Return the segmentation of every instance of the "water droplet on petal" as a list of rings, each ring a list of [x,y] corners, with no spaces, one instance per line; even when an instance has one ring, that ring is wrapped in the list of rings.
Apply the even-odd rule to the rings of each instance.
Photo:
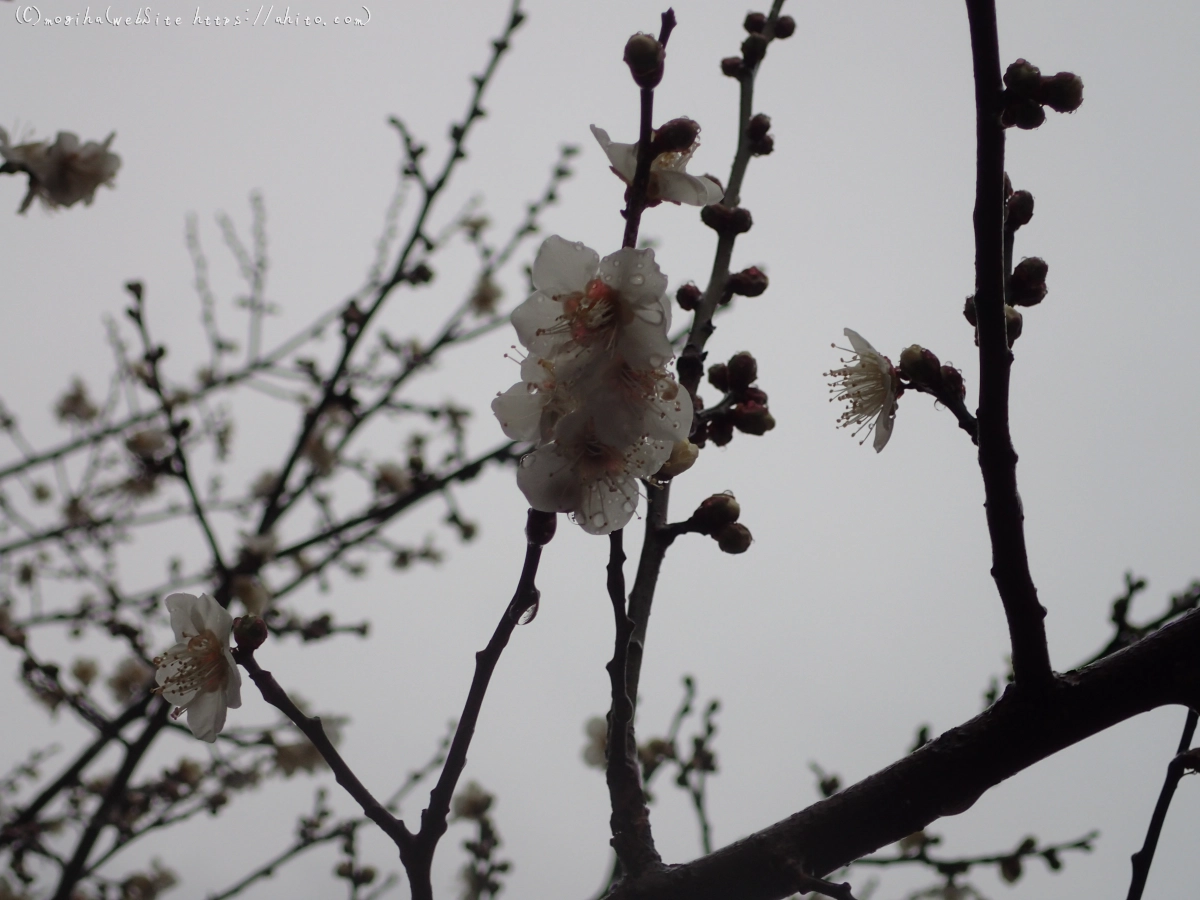
[[[656,354],[649,355],[648,362],[652,368],[657,368],[661,366],[665,363],[664,357]]]
[[[644,285],[645,279],[643,275],[636,274],[630,277],[630,283],[636,286]]]
[[[613,267],[619,267],[621,264],[621,260],[618,258],[612,260],[612,263]]]
[[[533,453],[528,454],[521,458],[519,465],[524,468],[529,468],[534,464]]]
[[[527,383],[526,386],[528,393],[533,394],[537,392],[537,385],[533,383]]]
[[[602,513],[595,513],[591,518],[591,523],[594,527],[598,528],[603,526],[606,520]]]
[[[574,243],[574,248],[578,251],[582,251],[586,249],[583,243],[578,241]]]
[[[637,264],[636,262],[635,268],[640,269],[641,269],[645,266],[642,262],[638,262]]]
[[[622,505],[623,511],[627,513],[632,513],[634,508],[632,504],[627,500]]]

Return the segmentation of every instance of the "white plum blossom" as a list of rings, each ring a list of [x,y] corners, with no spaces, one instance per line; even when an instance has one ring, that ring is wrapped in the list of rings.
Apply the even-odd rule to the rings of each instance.
[[[177,706],[171,716],[176,719],[186,710],[188,725],[194,736],[211,744],[224,726],[228,709],[241,707],[241,677],[230,651],[230,637],[233,624],[232,616],[207,594],[196,596],[176,592],[165,600],[177,643],[161,656],[155,659],[157,690],[167,701]]]
[[[695,149],[694,145],[685,151],[661,153],[652,160],[647,195],[647,200],[702,206],[719,203],[724,195],[724,191],[714,180],[705,176],[692,176],[685,171]],[[628,185],[633,182],[637,165],[637,144],[625,144],[612,141],[605,130],[592,125],[591,130],[607,157],[614,172]]]
[[[555,361],[556,366],[587,366],[596,355],[619,356],[636,368],[659,368],[672,358],[673,351],[665,332],[670,327],[671,305],[666,295],[667,279],[655,262],[653,250],[624,248],[601,260],[596,252],[580,243],[571,243],[556,235],[545,240],[535,259],[532,275],[535,292],[513,312],[513,323],[521,343],[535,355]]]
[[[43,141],[11,145],[6,132],[0,127],[0,154],[8,171],[23,171],[29,175],[28,192],[18,211],[23,214],[35,199],[40,199],[45,207],[52,209],[62,206],[69,207],[81,200],[88,206],[92,203],[97,188],[112,181],[120,166],[120,157],[108,151],[116,132],[110,134],[102,143],[91,141],[81,145],[78,136],[70,132],[59,132],[53,144]]]
[[[641,491],[639,480],[654,477],[679,443],[687,441],[693,419],[693,402],[665,367],[674,353],[666,334],[671,320],[666,278],[655,263],[652,250],[623,249],[603,259],[587,247],[553,235],[542,244],[533,266],[534,293],[513,312],[513,324],[528,354],[521,364],[522,380],[495,398],[491,406],[507,437],[535,444],[535,449],[522,460],[516,481],[533,508],[545,512],[568,512],[588,533],[605,534],[623,527],[634,515]]]
[[[890,439],[896,413],[898,380],[896,371],[890,360],[876,351],[872,345],[853,330],[846,328],[843,333],[850,340],[854,355],[842,361],[844,366],[824,374],[835,380],[830,383],[831,401],[847,402],[848,407],[839,418],[840,427],[853,427],[855,436],[865,429],[869,432],[874,431],[873,448],[879,453]]]

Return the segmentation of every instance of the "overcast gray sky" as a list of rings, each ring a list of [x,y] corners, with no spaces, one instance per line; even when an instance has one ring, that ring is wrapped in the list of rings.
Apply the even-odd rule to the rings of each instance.
[[[810,759],[853,782],[903,754],[921,722],[941,731],[977,713],[990,677],[1004,673],[1008,636],[993,585],[976,457],[950,415],[917,394],[902,398],[891,443],[879,456],[837,429],[823,378],[849,325],[891,356],[917,341],[963,369],[971,404],[979,368],[961,304],[973,287],[974,112],[966,14],[960,2],[788,3],[797,36],[770,47],[755,106],[772,117],[776,153],[752,163],[742,196],[756,224],[738,243],[733,265],[764,267],[772,287],[722,320],[709,346],[714,359],[753,350],[778,428],[705,453],[672,495],[680,518],[710,492],[734,490],[757,543],[736,558],[695,537],[672,548],[650,627],[639,724],[642,736],[665,727],[686,671],[724,704],[710,807],[718,845],[770,823],[816,799]],[[363,284],[401,156],[387,115],[401,115],[437,158],[508,11],[502,1],[372,5],[366,26],[332,25],[333,16],[364,15],[353,4],[314,0],[291,7],[328,25],[195,26],[195,4],[163,4],[182,26],[32,26],[0,7],[0,53],[9,76],[0,122],[11,133],[73,131],[86,141],[115,132],[122,170],[91,207],[16,216],[24,179],[0,178],[1,394],[32,435],[56,439],[49,406],[76,373],[98,387],[111,369],[101,319],[121,313],[124,281],[140,278],[173,375],[185,379],[205,358],[183,229],[187,212],[199,215],[226,321],[239,288],[212,215],[223,209],[245,226],[251,189],[265,195],[271,258],[267,342],[282,339]],[[1107,641],[1109,604],[1127,567],[1151,580],[1139,614],[1153,614],[1200,572],[1196,465],[1200,396],[1195,389],[1200,181],[1197,170],[1200,9],[1192,3],[1000,2],[1001,56],[1083,76],[1084,107],[1009,138],[1008,173],[1037,198],[1036,217],[1019,235],[1016,254],[1047,258],[1049,297],[1027,313],[1013,371],[1013,428],[1033,574],[1045,606],[1053,664],[1066,670]],[[400,575],[386,568],[298,605],[374,621],[373,639],[267,647],[262,661],[319,708],[351,716],[342,747],[363,780],[383,793],[426,757],[464,699],[473,661],[509,597],[520,567],[524,503],[509,472],[493,472],[457,495],[482,536],[437,568]],[[606,710],[612,621],[602,579],[607,543],[563,524],[542,565],[540,616],[516,634],[495,676],[466,772],[499,795],[496,819],[515,867],[505,896],[582,898],[599,886],[607,865],[607,796],[601,774],[582,765],[583,721]],[[659,8],[630,0],[597,3],[528,1],[527,18],[484,103],[488,112],[436,220],[443,224],[475,193],[502,234],[535,198],[562,141],[581,144],[576,175],[545,219],[546,229],[608,253],[619,247],[621,189],[587,130],[593,122],[624,142],[636,139],[637,95],[620,58],[628,34],[657,28]],[[990,897],[1109,897],[1121,894],[1185,713],[1171,708],[1126,724],[1016,776],[960,816],[935,824],[948,853],[1006,850],[1028,833],[1053,842],[1101,829],[1097,850],[1051,878],[1036,862],[1016,889],[979,877]],[[736,86],[716,65],[739,48],[743,4],[680,0],[656,117],[693,116],[705,129],[692,169],[726,178],[735,140]],[[312,794],[303,778],[246,796],[224,814],[133,850],[113,871],[159,854],[185,877],[179,898],[220,888],[285,844]],[[502,437],[486,404],[518,376],[502,353],[516,338],[506,331],[446,359],[421,391],[478,409],[470,446],[484,450]],[[691,209],[652,209],[642,226],[672,284],[706,280],[715,240]],[[1170,815],[1149,890],[1163,900],[1194,896],[1200,787],[1185,780]],[[6,683],[0,769],[37,742],[75,743],[83,732],[64,715],[51,722]],[[468,287],[469,268],[447,265],[430,291],[396,298],[385,319],[394,334],[427,334]],[[281,457],[295,422],[245,427],[235,442],[236,469],[248,480]],[[683,861],[699,851],[686,801],[662,786],[655,833],[667,860]],[[328,897],[333,853],[321,850],[247,896]],[[163,572],[163,547],[126,556],[128,582],[149,584]],[[463,834],[453,831],[439,853],[436,885],[450,897]],[[250,690],[237,724],[272,718]],[[84,14],[86,5],[45,0],[41,16]],[[922,880],[898,875],[875,896],[889,900]],[[238,3],[208,2],[200,15],[249,15]],[[523,279],[517,266],[503,280],[510,304],[520,300]],[[397,869],[386,841],[370,839],[368,856]],[[434,526],[434,510],[411,523],[413,541]],[[137,5],[112,3],[112,14],[136,15]]]

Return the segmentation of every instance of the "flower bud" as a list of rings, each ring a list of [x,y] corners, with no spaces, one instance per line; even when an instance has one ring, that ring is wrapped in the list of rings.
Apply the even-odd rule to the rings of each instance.
[[[239,649],[251,652],[255,650],[264,643],[268,635],[268,630],[266,624],[261,618],[252,615],[235,618],[233,626],[233,635]]]
[[[725,446],[732,440],[734,429],[732,417],[727,412],[713,417],[707,422],[706,435],[707,439],[712,441],[717,446]]]
[[[710,367],[708,371],[708,382],[715,388],[723,393],[727,393],[730,389],[729,380],[729,372],[727,364],[723,363],[719,363]]]
[[[758,140],[766,136],[770,128],[771,122],[770,117],[761,113],[753,116],[749,121],[746,131],[747,137],[753,141]]]
[[[690,282],[681,286],[676,293],[676,301],[681,308],[686,311],[693,311],[699,307],[703,297],[703,293],[694,283]]]
[[[734,522],[724,527],[715,537],[722,552],[733,554],[739,554],[748,550],[753,538],[748,528],[740,523]]]
[[[770,135],[766,135],[758,140],[751,141],[749,145],[752,156],[763,156],[771,154],[774,148],[774,138]]]
[[[544,546],[552,540],[556,532],[557,514],[530,509],[528,513],[525,531],[528,543],[533,545]]]
[[[1034,208],[1034,198],[1030,192],[1022,190],[1013,193],[1008,199],[1006,205],[1006,226],[1010,231],[1014,231],[1026,224],[1032,219]]]
[[[1040,70],[1021,57],[1008,67],[1003,77],[1004,84],[1015,99],[1025,99],[1030,98],[1042,83]]]
[[[765,406],[768,401],[768,395],[760,389],[755,387],[748,387],[739,392],[741,396],[744,400],[758,403]]]
[[[775,427],[776,421],[766,407],[761,404],[751,401],[747,401],[734,406],[730,413],[733,424],[738,430],[750,435],[761,436]]]
[[[695,121],[685,117],[670,120],[658,128],[653,134],[651,144],[651,152],[654,157],[664,153],[688,151],[696,142],[700,131],[700,126]]]
[[[1007,106],[1003,111],[1001,119],[1005,127],[1017,127],[1024,130],[1032,130],[1037,128],[1045,122],[1045,112],[1041,105],[1032,99],[1028,100],[1021,100]]]
[[[943,388],[947,395],[961,398],[965,398],[965,385],[961,372],[953,367],[948,365],[943,365],[940,372]]]
[[[724,75],[735,78],[740,77],[744,69],[742,58],[737,56],[722,58],[721,65],[721,70]]]
[[[1021,313],[1013,307],[1006,304],[1004,308],[1005,313],[1007,341],[1009,348],[1013,346],[1015,342],[1021,335],[1023,328],[1023,318]]]
[[[1074,112],[1083,102],[1083,83],[1080,77],[1070,72],[1061,72],[1043,79],[1034,97],[1037,101],[1060,113]]]
[[[665,50],[661,44],[653,35],[638,33],[630,37],[625,47],[624,58],[634,80],[641,88],[651,89],[657,86],[662,78],[665,59]]]
[[[701,502],[689,521],[700,533],[714,535],[729,524],[736,522],[740,515],[740,506],[733,494],[727,492],[712,495]]]
[[[765,28],[767,20],[767,16],[763,13],[754,12],[747,14],[742,27],[750,34],[761,34]]]
[[[1047,292],[1045,281],[1048,271],[1048,264],[1042,258],[1032,257],[1021,260],[1010,277],[1007,302],[1015,306],[1031,306],[1039,304],[1044,298]]]
[[[774,37],[781,39],[786,39],[790,37],[794,34],[796,26],[794,18],[789,15],[779,16],[774,25]]]
[[[701,208],[701,215],[702,221],[719,234],[740,234],[749,231],[753,224],[752,217],[749,210],[739,207],[731,208],[718,203]]]
[[[420,262],[405,274],[405,278],[410,284],[415,285],[427,284],[434,279],[434,272],[425,262]]]
[[[759,296],[765,291],[769,283],[768,276],[756,267],[750,267],[740,272],[730,275],[727,281],[726,288],[730,293],[749,297]]]
[[[974,296],[966,297],[963,314],[969,324],[973,327],[977,327],[977,317]]]
[[[742,43],[742,54],[746,65],[752,67],[762,60],[765,55],[767,44],[766,38],[759,34],[752,34]]]
[[[757,379],[757,361],[749,352],[742,351],[734,355],[728,362],[728,380],[729,390],[737,392],[743,391]]]
[[[681,441],[677,441],[673,444],[670,457],[662,465],[657,474],[659,478],[674,478],[691,468],[699,457],[699,448],[686,439]]]
[[[905,349],[900,355],[898,368],[901,374],[910,381],[917,385],[935,388],[940,387],[941,373],[941,366],[940,361],[933,352],[918,345],[914,344]]]

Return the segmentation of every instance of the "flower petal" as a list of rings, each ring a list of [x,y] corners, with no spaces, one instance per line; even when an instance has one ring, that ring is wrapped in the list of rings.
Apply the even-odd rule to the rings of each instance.
[[[873,446],[877,453],[881,451],[888,442],[892,432],[896,411],[896,402],[894,397],[890,397],[879,414],[875,424]]]
[[[719,203],[724,196],[724,191],[709,177],[689,175],[685,172],[660,171],[655,174],[657,185],[657,192],[660,199],[679,204],[703,206]]]
[[[618,176],[628,184],[632,182],[636,172],[637,158],[637,144],[625,144],[613,142],[605,130],[592,125],[591,130]]]
[[[196,596],[183,593],[176,593],[166,597],[165,604],[169,612],[171,625],[175,633],[176,642],[185,641],[185,636],[194,636],[200,633],[204,628],[195,629],[192,620],[192,611],[198,599]]]
[[[579,242],[570,242],[557,235],[552,235],[543,242],[534,261],[532,278],[535,288],[552,298],[571,293],[583,291],[588,281],[595,277],[599,264],[599,254]]]
[[[196,738],[211,743],[215,742],[217,734],[223,729],[227,714],[227,705],[223,691],[200,692],[187,706],[187,719],[188,727]]]
[[[515,384],[492,401],[491,408],[507,437],[519,441],[536,441],[540,433],[540,423],[543,409],[548,399],[548,395],[541,392],[531,393],[530,389],[532,385],[524,381]]]
[[[636,479],[625,476],[619,476],[585,483],[576,517],[578,523],[588,534],[603,535],[624,527],[634,515],[639,497],[639,491]]]
[[[230,670],[225,684],[224,695],[225,705],[229,708],[238,709],[242,706],[241,693],[241,686],[242,682],[240,672],[229,650],[225,649],[224,654]]]

